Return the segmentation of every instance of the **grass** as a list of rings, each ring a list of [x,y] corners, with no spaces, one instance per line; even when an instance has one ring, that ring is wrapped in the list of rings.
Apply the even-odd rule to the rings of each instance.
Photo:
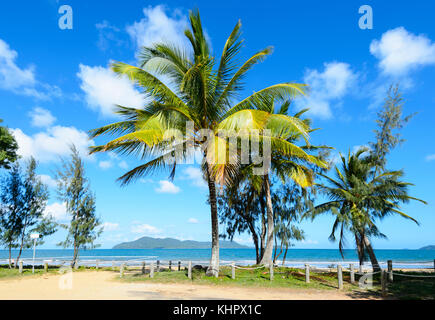
[[[395,274],[400,274],[417,276],[427,276],[421,278],[415,277],[407,277],[396,275],[394,275],[393,282],[388,284],[387,289],[388,295],[386,296],[407,300],[435,300],[435,273],[408,272],[404,272],[394,271]],[[434,278],[426,277],[428,276],[434,276]]]
[[[205,276],[205,270],[192,269],[192,280],[187,277],[187,271],[171,271],[164,269],[154,273],[154,278],[150,278],[148,272],[144,276],[139,269],[126,268],[123,278],[116,277],[118,281],[133,282],[170,283],[180,283],[205,285],[270,288],[283,288],[323,290],[337,290],[338,284],[336,272],[310,272],[310,283],[305,283],[305,271],[301,269],[279,267],[274,269],[274,280],[270,281],[268,269],[244,270],[236,269],[236,279],[231,279],[231,267],[222,267],[218,278]],[[435,278],[406,277],[395,275],[393,282],[387,285],[387,298],[409,300],[435,300]],[[358,284],[359,275],[356,275],[356,284],[350,284],[350,272],[343,271],[343,291],[356,297],[367,298],[381,298],[380,274],[373,276],[373,289],[359,289]],[[22,275],[17,268],[9,269],[8,265],[0,265],[0,280],[17,279],[25,277],[35,277],[59,273],[59,267],[49,265],[48,272],[45,272],[43,266],[35,266],[35,274],[33,274],[31,265],[24,266]],[[397,274],[420,276],[435,276],[435,273],[419,272],[407,272],[393,271]],[[110,271],[119,275],[119,267],[112,269],[112,267],[100,267],[100,271]],[[95,267],[81,267],[73,272],[82,272],[95,270]]]
[[[127,271],[121,281],[136,282],[175,283],[189,283],[209,285],[218,285],[248,287],[281,288],[295,288],[325,290],[336,290],[338,285],[337,277],[336,273],[330,272],[310,274],[310,283],[305,283],[305,274],[302,270],[291,268],[274,268],[274,280],[270,282],[269,273],[267,269],[246,270],[236,269],[236,279],[231,278],[231,267],[222,267],[218,278],[205,276],[205,270],[192,270],[192,281],[187,276],[187,271],[174,271],[170,272],[166,269],[154,274],[154,278],[151,278],[147,275],[143,275],[139,272],[131,272]],[[344,274],[344,291],[348,291],[359,287],[346,283],[346,277]]]
[[[21,274],[20,275],[19,270],[20,269],[12,267],[11,270],[8,265],[0,265],[0,281],[3,280],[8,280],[12,278],[26,277],[33,276],[39,276],[47,274],[44,270],[43,266],[35,266],[35,273],[32,273],[32,267],[31,265],[27,265],[23,266],[23,273]],[[49,273],[57,273],[58,269],[59,268],[49,267],[48,272]]]
[[[32,273],[32,265],[23,265],[23,273],[19,274],[19,268],[11,268],[7,265],[0,265],[0,280],[8,280],[16,278],[27,277],[32,277],[43,276],[49,274],[59,274],[59,266],[48,266],[48,270],[46,273],[43,266],[35,266],[35,271],[36,272]],[[95,267],[80,267],[73,272],[79,272],[91,270],[95,270]]]

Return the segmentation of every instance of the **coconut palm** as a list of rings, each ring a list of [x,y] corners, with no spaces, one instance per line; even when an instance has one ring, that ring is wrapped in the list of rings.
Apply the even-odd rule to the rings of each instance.
[[[167,43],[159,43],[142,49],[140,66],[138,67],[119,62],[112,63],[112,70],[122,76],[126,76],[140,88],[147,99],[143,108],[138,109],[118,106],[115,112],[123,118],[121,121],[90,131],[93,138],[107,133],[119,136],[104,145],[93,147],[91,152],[113,151],[123,154],[137,154],[143,159],[149,160],[118,178],[125,185],[142,176],[160,169],[170,169],[170,178],[174,178],[176,165],[191,157],[194,152],[201,150],[203,157],[201,167],[208,184],[212,227],[212,251],[210,265],[206,273],[217,277],[219,268],[219,243],[218,220],[216,201],[216,182],[226,183],[236,169],[238,163],[235,155],[232,163],[221,166],[216,165],[225,162],[229,143],[218,135],[218,130],[239,127],[241,123],[251,129],[263,130],[266,123],[272,122],[276,131],[289,131],[296,132],[308,139],[307,126],[299,119],[287,116],[279,117],[254,108],[272,97],[278,100],[290,99],[305,92],[305,85],[290,83],[280,83],[260,90],[236,103],[237,94],[243,89],[243,79],[248,71],[272,52],[270,47],[258,52],[243,63],[238,63],[238,56],[242,43],[240,36],[241,22],[237,23],[226,42],[219,63],[212,55],[202,27],[199,12],[190,12],[190,27],[184,33],[191,45],[190,50]],[[273,137],[272,146],[284,154],[296,154],[302,157],[309,157],[302,149],[278,137]]]
[[[291,104],[291,100],[285,100],[278,109],[274,99],[270,98],[256,103],[255,107],[265,114],[266,121],[260,126],[256,127],[263,129],[262,137],[271,139],[270,168],[263,176],[261,185],[265,198],[267,217],[267,236],[266,245],[261,259],[260,264],[265,265],[269,265],[274,262],[272,258],[274,243],[274,217],[270,178],[271,174],[276,174],[280,179],[283,184],[288,183],[295,183],[304,189],[314,185],[314,172],[313,167],[326,168],[327,165],[319,158],[315,156],[307,154],[304,150],[317,150],[327,148],[326,146],[312,146],[308,144],[295,148],[295,143],[301,140],[308,142],[307,137],[309,135],[304,135],[302,130],[294,126],[283,126],[280,122],[290,117],[287,114]],[[249,123],[239,121],[235,124],[234,117],[229,117],[222,122],[220,128],[227,128],[238,131],[248,130],[253,126]],[[304,124],[307,134],[313,131],[310,127],[310,119],[300,119],[300,118],[307,110],[305,109],[295,114],[291,119],[298,119]],[[238,111],[238,116],[242,118],[243,113],[253,112],[251,110]],[[292,150],[288,150],[282,146],[284,140],[286,145],[293,146]],[[251,183],[257,183],[251,178]],[[252,177],[252,171],[248,174]]]
[[[389,171],[375,175],[376,161],[372,156],[363,156],[369,149],[361,148],[356,152],[345,157],[341,155],[342,169],[335,168],[337,178],[332,178],[322,174],[328,183],[328,185],[321,184],[317,187],[331,200],[312,209],[309,213],[312,217],[325,213],[331,213],[336,217],[329,240],[336,241],[335,233],[339,230],[339,250],[343,257],[344,240],[345,231],[349,230],[354,237],[361,265],[367,251],[374,271],[379,271],[380,267],[370,241],[370,237],[385,237],[376,226],[376,220],[382,219],[389,215],[395,214],[419,224],[415,219],[400,210],[400,204],[415,200],[425,203],[423,200],[417,199],[408,195],[408,186],[413,185],[399,180],[403,175],[403,171]]]

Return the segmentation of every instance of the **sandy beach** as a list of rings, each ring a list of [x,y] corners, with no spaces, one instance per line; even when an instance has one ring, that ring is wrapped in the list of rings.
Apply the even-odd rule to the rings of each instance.
[[[118,281],[115,273],[107,271],[76,272],[71,275],[57,275],[53,274],[0,281],[0,300],[14,299],[71,300],[83,299],[88,300],[100,299],[107,300],[128,300],[132,299],[139,300],[182,299],[182,300],[197,299],[205,300],[210,299],[260,299],[309,300],[335,300],[366,299],[366,297],[346,292],[340,292],[336,290],[313,290],[276,288],[272,289],[258,288],[247,288],[200,285],[144,283],[131,283]]]

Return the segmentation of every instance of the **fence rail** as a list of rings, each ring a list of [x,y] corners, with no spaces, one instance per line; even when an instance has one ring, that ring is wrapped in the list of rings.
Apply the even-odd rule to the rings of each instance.
[[[187,271],[187,278],[192,279],[192,272],[198,265],[203,269],[203,262],[198,261],[162,260],[151,261],[142,259],[133,258],[120,260],[110,259],[78,259],[74,268],[85,267],[98,269],[101,268],[110,268],[113,270],[119,270],[120,277],[124,276],[126,271],[132,271],[137,270],[144,274],[148,274],[150,278],[154,278],[155,274],[161,271]],[[315,266],[311,266],[307,263],[299,269],[305,270],[305,282],[310,284],[310,273],[329,273],[333,272],[337,274],[337,289],[343,290],[343,272],[349,272],[350,276],[349,283],[356,284],[355,275],[366,276],[371,276],[381,273],[380,280],[382,293],[383,297],[387,294],[388,284],[393,282],[395,277],[411,278],[430,279],[434,279],[435,275],[416,275],[399,273],[393,270],[393,260],[388,260],[386,264],[387,268],[376,272],[369,272],[365,271],[360,267],[357,271],[352,263],[346,269],[339,263],[336,267],[320,268]],[[269,274],[270,281],[274,281],[274,275],[288,273],[286,272],[278,272],[284,269],[296,269],[293,267],[289,267],[272,264],[268,266],[264,265],[251,267],[247,266],[238,265],[234,262],[227,264],[221,264],[222,267],[231,267],[231,278],[236,279],[236,270],[248,270],[252,271],[262,269]],[[19,272],[22,273],[24,266],[34,265],[43,266],[46,273],[50,267],[58,267],[71,266],[72,262],[70,259],[46,258],[39,258],[34,260],[30,258],[24,258],[19,260]],[[435,258],[433,261],[434,266],[430,269],[435,272]],[[419,268],[419,270],[426,270],[430,268]],[[428,264],[428,261],[423,262]]]

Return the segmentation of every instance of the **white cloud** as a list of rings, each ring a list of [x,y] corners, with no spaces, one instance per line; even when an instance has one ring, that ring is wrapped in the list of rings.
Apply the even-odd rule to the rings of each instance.
[[[186,179],[191,180],[193,185],[204,188],[208,186],[207,185],[204,180],[203,175],[200,169],[195,167],[187,167],[183,172],[185,176],[184,179]]]
[[[111,168],[113,165],[111,161],[107,160],[108,161],[100,161],[99,164],[98,164],[101,169],[105,170]]]
[[[70,218],[66,210],[66,204],[64,203],[54,203],[52,204],[47,206],[45,210],[44,215],[47,217],[52,217],[54,220],[59,221],[66,221]]]
[[[198,224],[199,222],[199,220],[195,218],[189,218],[188,221],[188,223],[194,224]]]
[[[187,47],[187,39],[184,35],[184,31],[188,25],[187,17],[181,14],[180,10],[175,10],[168,16],[164,6],[159,5],[154,7],[150,6],[148,8],[144,8],[143,11],[145,17],[129,26],[127,26],[127,32],[138,47],[147,46],[163,41]]]
[[[15,61],[18,55],[16,51],[12,50],[6,42],[0,39],[0,88],[11,90],[17,89],[24,86],[33,86],[36,82],[33,68],[22,69],[16,65]]]
[[[320,243],[316,240],[306,239],[307,240],[302,240],[301,243],[304,244],[316,244]]]
[[[345,96],[356,80],[357,76],[351,69],[349,64],[340,62],[333,62],[329,63],[324,63],[324,72],[320,72],[317,70],[307,70],[304,77],[304,83],[309,84],[310,91],[309,96],[296,101],[299,108],[310,108],[309,113],[326,119],[332,117],[332,103],[339,103],[339,100]]]
[[[114,45],[119,46],[123,44],[122,40],[118,39],[117,34],[121,31],[116,27],[111,25],[108,21],[105,20],[100,23],[95,24],[97,31],[98,29],[98,40],[97,45],[100,49],[104,51],[108,49],[111,43],[116,44]]]
[[[435,161],[435,154],[433,154],[426,156],[425,159],[427,161]]]
[[[0,39],[0,89],[8,90],[15,93],[34,97],[38,99],[46,100],[53,96],[61,96],[61,91],[58,87],[38,82],[36,79],[35,74],[34,67],[22,68],[16,64],[16,60],[19,54],[9,46],[4,40]]]
[[[38,175],[41,180],[41,182],[45,184],[49,187],[53,188],[57,187],[57,183],[56,180],[51,177],[51,176],[43,174],[39,174],[41,175]]]
[[[154,181],[152,179],[148,178],[141,178],[138,180],[142,183],[147,184],[154,183]]]
[[[153,226],[146,224],[136,224],[138,225],[133,225],[131,228],[131,232],[136,234],[153,235],[160,234],[161,232],[161,230]]]
[[[114,72],[107,68],[98,66],[92,67],[80,64],[79,66],[80,70],[77,74],[78,77],[81,81],[80,88],[84,91],[87,104],[94,110],[98,111],[104,116],[108,116],[112,117],[116,116],[113,112],[114,105],[117,104],[128,107],[140,108],[144,103],[144,98],[129,79],[125,76],[121,77],[117,76]]]
[[[103,230],[106,231],[113,231],[118,229],[119,228],[119,224],[118,223],[104,222],[102,226],[103,226]]]
[[[435,44],[428,38],[424,35],[416,35],[409,32],[404,27],[400,27],[388,31],[383,34],[380,40],[373,40],[370,46],[370,53],[380,60],[379,65],[382,70],[385,74],[396,75],[405,74],[412,69],[426,65],[435,64]]]
[[[180,192],[181,190],[180,188],[173,183],[167,180],[160,180],[159,183],[159,187],[154,190],[159,193],[164,193],[175,194]]]
[[[36,127],[48,127],[52,125],[56,120],[56,119],[51,113],[49,110],[40,107],[36,107],[28,114],[31,118],[31,124]]]
[[[118,166],[122,169],[127,170],[129,166],[128,165],[126,161],[123,161],[119,162]]]
[[[19,146],[18,154],[25,158],[32,156],[39,161],[44,162],[55,161],[59,159],[59,156],[65,156],[70,154],[70,146],[74,144],[83,158],[91,158],[93,157],[88,155],[88,147],[93,145],[93,141],[88,139],[87,133],[72,127],[55,126],[46,129],[46,131],[37,133],[31,136],[27,135],[19,128],[11,130]]]

